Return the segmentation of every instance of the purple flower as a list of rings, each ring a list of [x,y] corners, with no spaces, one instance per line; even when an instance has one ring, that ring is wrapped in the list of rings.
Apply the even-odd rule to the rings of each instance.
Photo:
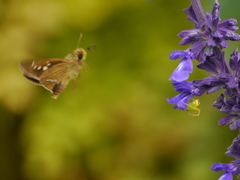
[[[187,80],[189,76],[189,73],[192,73],[193,69],[192,59],[194,59],[194,57],[192,53],[188,50],[183,51],[177,50],[179,51],[173,51],[170,55],[170,59],[175,60],[179,58],[183,58],[180,62],[178,66],[171,75],[169,80],[174,80],[179,82],[182,81]]]
[[[233,157],[237,159],[240,159],[240,135],[234,139],[232,144],[228,149],[228,150],[225,154],[231,157]],[[236,162],[235,163],[236,165]]]
[[[231,56],[230,60],[229,65],[231,69],[234,74],[234,75],[238,77],[240,74],[240,56],[237,48],[231,55]]]
[[[226,125],[231,124],[230,127],[231,130],[240,129],[240,91],[239,87],[240,81],[240,56],[237,49],[231,55],[230,59],[229,64],[227,64],[223,53],[217,56],[213,56],[207,57],[205,62],[197,66],[207,71],[214,76],[210,76],[201,80],[193,80],[193,86],[199,89],[199,94],[201,95],[205,93],[212,93],[217,91],[223,88],[226,91],[220,95],[213,105],[213,106],[217,108],[224,113],[228,113],[228,115],[224,117],[219,120],[219,125]]]
[[[222,93],[218,98],[213,105],[215,107],[219,109],[220,109],[221,112],[226,113],[232,114],[236,114],[240,113],[240,98],[237,96],[233,96],[229,98],[225,97]]]
[[[209,94],[217,91],[224,87],[225,85],[223,80],[219,78],[212,76],[208,76],[210,77],[207,77],[201,80],[194,80],[193,82],[193,86],[198,88],[199,90],[199,95],[202,95],[207,92]]]
[[[236,137],[238,138],[235,138],[232,144],[228,149],[228,150],[225,154],[231,157],[233,157],[237,159],[228,164],[220,163],[216,163],[212,165],[211,170],[216,171],[225,171],[219,179],[220,180],[232,180],[232,175],[235,174],[240,174],[240,140],[240,136]],[[240,177],[239,175],[238,177]]]
[[[191,81],[187,82],[188,81],[176,82],[178,81],[173,81],[172,83],[175,87],[175,91],[180,92],[180,94],[174,97],[169,99],[167,98],[168,103],[171,104],[175,104],[174,109],[179,109],[186,110],[187,108],[186,104],[187,104],[192,97],[200,95],[199,94],[199,90],[193,86]]]
[[[233,177],[231,176],[234,174],[236,174],[236,170],[235,166],[231,163],[227,164],[221,163],[216,163],[212,165],[211,170],[214,171],[225,171],[222,175],[218,180],[232,180]]]
[[[215,107],[219,109],[221,111],[219,112],[228,113],[228,115],[220,119],[218,123],[220,124],[218,125],[227,125],[231,124],[230,127],[231,130],[239,129],[240,131],[240,115],[239,117],[240,109],[240,97],[238,96],[232,96],[229,98],[224,96],[224,94],[221,94],[218,98],[213,105]],[[228,94],[227,91],[224,93],[227,94]],[[233,93],[232,91],[231,93]]]
[[[182,45],[187,45],[191,44],[190,50],[192,51],[198,61],[201,63],[205,61],[207,56],[213,55],[215,51],[220,51],[224,48],[229,46],[227,40],[235,41],[240,40],[240,35],[239,35],[233,31],[239,29],[235,26],[238,22],[234,19],[230,19],[220,22],[220,6],[217,0],[216,0],[211,14],[207,13],[204,21],[199,21],[195,12],[191,6],[183,11],[190,16],[187,18],[195,24],[195,28],[190,30],[185,30],[179,33],[179,36],[183,38],[180,43]]]
[[[229,73],[229,68],[227,64],[227,62],[224,55],[224,52],[219,52],[219,54],[215,54],[211,56],[207,56],[205,61],[197,66],[200,69],[202,69],[206,71],[210,74],[214,76],[218,76],[219,73]]]
[[[220,180],[232,180],[232,175],[234,174],[238,174],[238,177],[240,177],[239,175],[240,173],[240,140],[240,135],[236,138],[235,138],[232,144],[228,149],[228,150],[225,154],[231,157],[233,157],[237,159],[228,164],[220,163],[216,163],[212,165],[211,170],[216,171],[225,171],[219,179]]]

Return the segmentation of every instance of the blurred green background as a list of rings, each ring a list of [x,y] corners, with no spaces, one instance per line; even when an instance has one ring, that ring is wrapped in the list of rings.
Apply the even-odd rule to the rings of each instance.
[[[187,48],[178,45],[180,39],[177,35],[181,30],[194,28],[192,24],[186,19],[187,15],[181,10],[190,6],[190,1],[146,0],[70,0],[0,0],[0,53],[1,57],[0,66],[0,179],[7,180],[181,180],[208,180],[217,179],[221,173],[210,172],[210,165],[216,162],[228,162],[232,159],[224,157],[224,153],[237,133],[230,131],[228,127],[217,126],[217,122],[223,115],[210,105],[217,99],[218,93],[204,96],[200,98],[201,115],[197,117],[190,117],[185,111],[173,110],[173,106],[167,103],[166,99],[176,95],[168,78],[179,63],[169,60],[169,53],[174,50],[183,50]],[[50,92],[27,81],[18,68],[19,61],[33,59],[63,57],[75,50],[80,32],[84,34],[80,46],[85,47],[91,44],[97,45],[96,51],[88,53],[87,62],[90,70],[82,69],[80,79],[71,82],[57,100],[52,99]],[[239,1],[222,1],[222,19],[233,17],[237,19],[237,11],[233,9]],[[204,72],[196,69],[189,79],[204,78],[208,74]],[[203,0],[203,8],[211,12],[213,1]],[[235,48],[240,44],[235,42]]]

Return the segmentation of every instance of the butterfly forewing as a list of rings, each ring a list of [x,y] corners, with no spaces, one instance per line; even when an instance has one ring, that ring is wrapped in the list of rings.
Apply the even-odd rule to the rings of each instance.
[[[24,61],[20,63],[20,67],[23,71],[24,76],[29,80],[34,83],[38,85],[42,85],[45,88],[53,93],[53,95],[58,95],[63,91],[67,84],[62,82],[63,81],[65,82],[67,78],[68,68],[68,62],[69,60],[62,58],[58,58],[54,59],[46,59],[34,61]]]
[[[23,72],[23,75],[29,80],[34,83],[38,85],[40,85],[40,75],[41,75],[43,71],[42,70],[38,70],[39,65],[36,65],[41,63],[36,63],[37,61],[24,61],[20,63],[20,68]],[[44,60],[40,60],[38,61],[43,61]]]
[[[45,59],[33,61],[26,61],[20,62],[20,68],[23,70],[24,74],[24,75],[28,76],[28,75],[32,77],[32,78],[36,78],[39,79],[39,78],[43,72],[51,68],[55,65],[61,63],[68,60],[65,59],[57,58],[55,59]]]

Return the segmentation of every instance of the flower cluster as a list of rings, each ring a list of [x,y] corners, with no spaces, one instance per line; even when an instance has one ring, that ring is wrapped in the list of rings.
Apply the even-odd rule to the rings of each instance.
[[[180,92],[177,96],[167,99],[168,103],[174,104],[174,109],[188,110],[190,100],[197,96],[201,96],[204,94],[210,94],[223,89],[223,94],[222,92],[212,106],[218,108],[220,112],[226,113],[227,115],[219,120],[219,125],[230,125],[230,130],[240,130],[240,55],[237,48],[231,55],[230,60],[226,59],[223,49],[229,47],[228,41],[240,41],[240,35],[234,32],[239,28],[236,26],[237,22],[235,19],[228,19],[221,22],[220,15],[220,3],[216,0],[211,14],[209,13],[204,14],[199,0],[192,0],[192,5],[183,11],[188,15],[189,20],[194,23],[194,28],[190,30],[185,30],[179,33],[179,35],[182,39],[180,43],[182,45],[190,45],[190,47],[184,51],[173,51],[170,55],[170,59],[174,60],[182,58],[177,68],[173,72],[169,80],[172,80],[172,84],[175,88],[175,91]],[[227,164],[221,163],[217,163],[213,164],[211,169],[214,171],[225,171],[219,179],[220,180],[232,180],[232,175],[237,174],[240,178],[240,135],[233,142],[226,153],[226,155],[236,159]],[[192,60],[196,59],[198,62],[197,68],[207,71],[210,75],[203,79],[190,81],[186,81],[193,70]]]

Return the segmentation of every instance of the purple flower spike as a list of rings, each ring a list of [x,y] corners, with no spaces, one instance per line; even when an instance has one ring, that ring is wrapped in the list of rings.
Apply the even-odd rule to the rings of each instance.
[[[189,103],[190,99],[196,96],[213,93],[220,90],[223,90],[220,95],[214,103],[213,106],[219,109],[219,111],[227,114],[219,120],[218,125],[229,125],[230,129],[240,131],[240,54],[237,48],[232,54],[229,61],[226,58],[223,49],[229,47],[228,41],[240,41],[240,35],[234,32],[238,29],[236,20],[231,18],[223,21],[220,18],[220,5],[218,0],[215,1],[212,13],[204,13],[201,5],[200,0],[191,0],[192,6],[191,6],[183,11],[188,15],[188,20],[194,23],[194,28],[190,30],[183,30],[178,35],[183,38],[180,42],[181,45],[191,45],[186,51],[173,51],[170,55],[170,59],[174,60],[182,58],[178,66],[171,75],[170,80],[173,80],[172,84],[175,88],[175,91],[180,93],[174,97],[167,99],[169,104],[174,104],[174,109],[189,110],[198,110],[198,114],[188,114],[191,115],[199,115],[200,110],[197,107],[199,103],[193,105]],[[234,174],[237,174],[240,179],[240,134],[228,149],[225,155],[235,158],[236,159],[227,164],[221,163],[216,163],[212,165],[211,170],[216,171],[224,171],[218,180],[232,180]],[[199,63],[197,66],[199,69],[204,70],[211,75],[198,80],[186,81],[189,77],[189,73],[192,73],[193,69],[192,59],[196,59]]]

